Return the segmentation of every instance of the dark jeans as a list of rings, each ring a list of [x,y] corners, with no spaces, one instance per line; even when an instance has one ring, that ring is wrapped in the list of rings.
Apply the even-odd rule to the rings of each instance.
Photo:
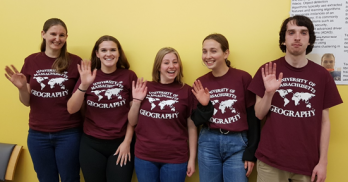
[[[136,157],[135,158],[135,168],[137,177],[139,182],[184,182],[186,177],[187,166],[187,162],[177,164],[169,163],[165,163],[153,162],[140,159]]]
[[[127,161],[126,165],[120,166],[120,162],[117,166],[116,163],[118,155],[114,156],[114,154],[119,146],[123,141],[124,137],[118,139],[110,140],[99,139],[82,133],[80,148],[80,163],[84,178],[86,182],[131,182],[134,166],[134,150],[135,138],[134,136],[130,146],[131,161]]]
[[[36,131],[29,128],[28,140],[27,141],[28,147],[34,166],[38,178],[40,182],[59,182],[59,174],[62,182],[80,182],[80,174],[79,176],[80,168],[78,159],[79,153],[79,146],[81,134],[81,128],[72,128],[74,129],[69,129],[58,132],[49,133]]]

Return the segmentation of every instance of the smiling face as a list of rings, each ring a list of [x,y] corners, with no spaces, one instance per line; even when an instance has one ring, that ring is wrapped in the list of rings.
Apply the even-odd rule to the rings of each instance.
[[[205,65],[210,69],[214,69],[222,67],[226,67],[226,62],[224,61],[228,58],[229,52],[229,50],[226,50],[224,53],[222,49],[221,48],[221,44],[216,41],[212,39],[208,39],[203,42],[202,55],[202,59]]]
[[[172,52],[167,54],[163,57],[161,65],[159,70],[160,74],[160,83],[165,84],[173,83],[176,77],[179,75],[180,71],[180,64],[176,55]]]
[[[52,52],[60,51],[66,42],[67,37],[68,37],[66,29],[63,26],[59,25],[53,25],[55,26],[51,26],[46,32],[44,31],[41,32],[42,37],[45,41],[46,45],[46,50],[49,51],[54,51]]]
[[[99,46],[98,50],[96,52],[96,56],[100,59],[101,63],[101,70],[106,73],[112,72],[116,70],[116,65],[118,61],[120,55],[116,43],[112,41],[103,41]]]
[[[309,45],[310,45],[309,40],[309,33],[307,27],[303,26],[298,26],[294,21],[290,21],[287,25],[287,29],[286,31],[285,38],[286,54],[294,55],[292,56],[306,55],[306,50]]]

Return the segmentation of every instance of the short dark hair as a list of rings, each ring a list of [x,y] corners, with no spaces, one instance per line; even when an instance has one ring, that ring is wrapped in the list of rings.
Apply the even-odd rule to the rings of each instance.
[[[315,40],[316,38],[314,30],[314,26],[312,22],[308,17],[301,15],[295,15],[297,16],[290,17],[284,20],[283,25],[282,23],[281,29],[279,33],[279,46],[283,53],[284,52],[285,54],[286,50],[286,45],[282,44],[285,42],[285,37],[287,29],[287,25],[289,22],[293,22],[294,23],[298,26],[303,26],[307,28],[309,33],[309,40],[310,46],[309,44],[306,50],[306,54],[309,54],[312,50],[314,46]]]

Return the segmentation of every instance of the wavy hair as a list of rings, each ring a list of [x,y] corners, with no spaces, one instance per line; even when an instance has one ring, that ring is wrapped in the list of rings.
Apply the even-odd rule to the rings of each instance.
[[[310,45],[308,45],[306,51],[306,55],[310,53],[313,49],[316,37],[315,34],[314,30],[314,26],[312,22],[308,17],[301,15],[295,15],[297,16],[290,17],[284,20],[283,25],[282,23],[281,29],[279,33],[279,46],[283,53],[284,52],[285,54],[286,50],[286,45],[284,45],[287,28],[287,24],[290,22],[294,23],[298,26],[303,26],[307,28],[309,33],[309,41]]]

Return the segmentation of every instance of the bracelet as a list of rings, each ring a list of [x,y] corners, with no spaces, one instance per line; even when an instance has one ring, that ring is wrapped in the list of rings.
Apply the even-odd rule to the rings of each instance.
[[[77,89],[82,92],[86,92],[88,90],[83,90],[79,88]]]
[[[143,100],[135,98],[132,98],[139,101],[143,101]]]

